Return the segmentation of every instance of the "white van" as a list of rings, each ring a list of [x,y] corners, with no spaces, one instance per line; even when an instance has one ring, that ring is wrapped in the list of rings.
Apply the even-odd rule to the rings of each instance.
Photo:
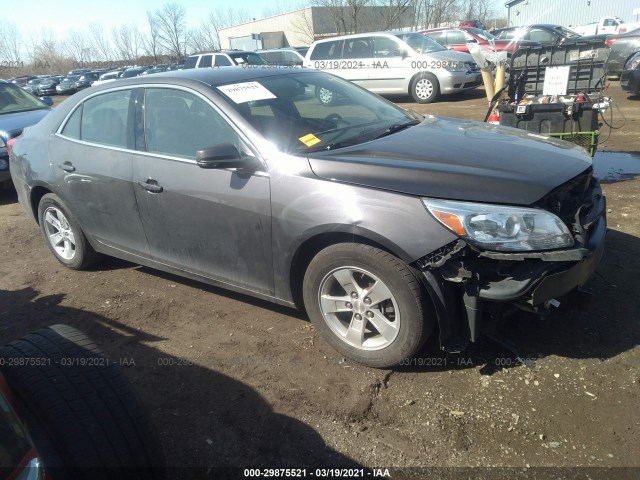
[[[480,68],[469,54],[448,50],[426,36],[415,32],[377,32],[342,36],[314,42],[305,56],[303,67],[326,71],[351,81],[373,92],[380,94],[410,94],[417,103],[429,103],[435,101],[442,94],[449,94],[475,88],[482,84]],[[336,101],[331,91],[323,89],[316,94],[325,103]]]

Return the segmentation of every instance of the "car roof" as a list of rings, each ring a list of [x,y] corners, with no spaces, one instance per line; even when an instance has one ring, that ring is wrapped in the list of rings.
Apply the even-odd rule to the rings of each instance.
[[[285,68],[281,69],[274,68],[266,69],[250,69],[237,66],[231,66],[223,68],[211,68],[193,69],[170,71],[155,74],[151,77],[135,77],[118,81],[118,86],[132,85],[154,83],[161,83],[170,85],[176,83],[180,84],[187,83],[194,81],[211,86],[246,82],[262,78],[280,75],[290,75],[302,73],[318,75],[324,73],[314,70],[305,70]],[[115,85],[107,83],[96,88],[103,89],[113,88]]]

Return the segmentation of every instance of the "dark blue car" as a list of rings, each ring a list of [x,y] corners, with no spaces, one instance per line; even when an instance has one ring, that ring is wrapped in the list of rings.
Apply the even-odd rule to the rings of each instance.
[[[0,80],[0,186],[10,178],[7,143],[11,139],[20,135],[24,128],[35,124],[45,116],[51,109],[51,107],[38,98],[32,95],[14,84]]]

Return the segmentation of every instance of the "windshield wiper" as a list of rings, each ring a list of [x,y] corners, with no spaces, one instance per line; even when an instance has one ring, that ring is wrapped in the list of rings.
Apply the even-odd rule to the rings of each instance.
[[[417,125],[421,123],[418,119],[392,125],[386,129],[383,133],[373,138],[378,139],[392,134],[410,127]]]

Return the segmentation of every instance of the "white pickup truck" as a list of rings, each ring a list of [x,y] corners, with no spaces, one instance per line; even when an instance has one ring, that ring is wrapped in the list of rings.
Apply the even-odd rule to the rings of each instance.
[[[625,23],[620,17],[602,17],[600,21],[581,26],[573,26],[569,27],[574,31],[584,36],[588,35],[605,34],[622,34],[637,28],[640,28],[640,23]]]

